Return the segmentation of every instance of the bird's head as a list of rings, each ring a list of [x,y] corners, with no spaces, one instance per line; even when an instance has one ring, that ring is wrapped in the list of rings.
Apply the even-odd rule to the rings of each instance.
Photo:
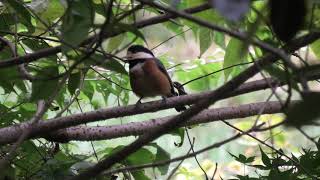
[[[145,59],[154,58],[154,54],[148,49],[140,45],[134,45],[130,47],[129,47],[127,51],[127,55],[125,57],[127,61],[141,59]]]

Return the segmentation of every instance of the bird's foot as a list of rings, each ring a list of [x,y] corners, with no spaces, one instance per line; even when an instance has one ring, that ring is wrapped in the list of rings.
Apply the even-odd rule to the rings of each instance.
[[[161,96],[162,98],[162,102],[165,103],[167,102],[167,97],[163,96]]]
[[[142,103],[142,101],[143,97],[139,97],[141,98],[136,102],[135,106],[138,108]]]

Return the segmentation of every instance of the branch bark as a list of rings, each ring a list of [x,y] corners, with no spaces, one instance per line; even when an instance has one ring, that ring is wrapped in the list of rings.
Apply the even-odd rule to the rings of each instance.
[[[175,116],[167,116],[167,117],[139,122],[135,122],[122,125],[104,126],[94,126],[96,127],[81,126],[73,127],[56,131],[45,137],[47,140],[61,142],[67,142],[72,140],[85,141],[98,140],[102,140],[122,137],[129,136],[138,136],[143,134],[154,130],[158,127],[168,122],[168,121]],[[186,122],[182,123],[179,127],[189,126],[218,121],[232,119],[249,117],[254,115],[269,114],[281,113],[283,111],[281,103],[277,101],[272,102],[266,102],[254,103],[243,105],[229,107],[209,109],[203,111]],[[297,101],[293,101],[290,103],[297,103]]]
[[[162,100],[143,103],[138,108],[134,105],[125,106],[102,109],[99,110],[62,117],[50,119],[46,121],[41,121],[36,125],[38,126],[33,128],[33,131],[28,138],[42,137],[49,133],[59,129],[65,128],[91,122],[102,120],[139,114],[150,112],[153,112],[170,108],[181,105],[189,105],[195,103],[197,100],[207,98],[208,94],[214,92],[212,91],[205,92],[183,96],[168,98],[165,104]],[[237,96],[239,95],[270,88],[270,86],[281,85],[286,85],[286,82],[280,82],[274,79],[269,78],[265,79],[253,81],[243,84],[238,88],[234,91],[221,97],[222,99]],[[21,123],[0,129],[0,145],[15,142],[24,129],[30,128],[30,123]],[[304,72],[308,80],[315,80],[320,78],[320,74],[319,67],[309,66],[311,67],[307,67],[308,72]],[[303,68],[301,71],[305,71]]]

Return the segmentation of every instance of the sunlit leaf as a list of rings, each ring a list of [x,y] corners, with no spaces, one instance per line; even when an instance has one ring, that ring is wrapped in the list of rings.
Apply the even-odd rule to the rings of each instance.
[[[68,1],[68,9],[67,9],[63,19],[62,28],[62,40],[70,45],[75,46],[79,45],[83,40],[87,38],[89,31],[90,27],[92,26],[93,20],[94,15],[91,6],[91,1],[87,0],[75,0],[71,1]],[[64,45],[64,50],[66,51],[70,49],[68,45]]]
[[[42,18],[48,22],[49,23],[51,23],[58,18],[62,16],[65,10],[64,6],[63,6],[59,0],[50,0],[48,6],[45,11],[44,11],[40,14],[41,18]]]
[[[247,53],[245,52],[240,52],[242,48],[243,44],[243,42],[237,39],[233,38],[229,41],[229,42],[227,46],[224,58],[223,67],[224,68],[230,67],[230,66],[243,63],[244,62],[247,60]],[[225,78],[227,80],[232,72],[233,71],[236,69],[238,69],[242,66],[238,66],[240,67],[236,67],[227,69],[224,70]]]
[[[320,58],[320,40],[316,40],[318,41],[313,42],[310,47],[311,47],[312,50],[315,55],[319,58]]]
[[[202,54],[206,52],[207,49],[211,46],[212,42],[211,33],[212,31],[210,29],[206,28],[200,28],[199,34],[200,48],[200,56],[199,54],[200,58]]]

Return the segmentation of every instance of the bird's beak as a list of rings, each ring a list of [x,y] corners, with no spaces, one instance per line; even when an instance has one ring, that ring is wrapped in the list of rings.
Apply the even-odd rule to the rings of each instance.
[[[128,62],[131,58],[132,60],[132,53],[128,52],[126,56],[122,57],[123,61],[126,62]]]
[[[130,57],[126,56],[122,57],[121,56],[122,61],[127,63],[129,61]]]

